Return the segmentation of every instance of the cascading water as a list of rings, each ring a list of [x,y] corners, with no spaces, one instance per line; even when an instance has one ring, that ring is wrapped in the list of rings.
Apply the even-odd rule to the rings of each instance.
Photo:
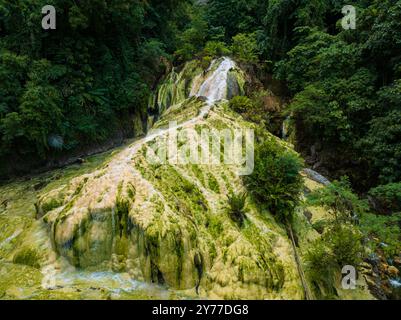
[[[206,97],[209,104],[212,104],[227,97],[227,83],[228,73],[231,69],[235,67],[235,62],[230,59],[225,57],[218,67],[209,78],[207,78],[201,86],[199,90],[196,94],[192,93],[190,94],[200,97]],[[212,62],[212,67],[216,62],[216,61]]]
[[[394,288],[400,289],[401,287],[401,280],[399,279],[390,279],[390,285]]]
[[[143,139],[139,141],[137,145],[134,149],[134,153],[145,143],[149,142],[173,130],[177,130],[186,126],[191,125],[203,118],[207,115],[214,104],[219,101],[227,98],[227,86],[228,72],[236,66],[235,62],[228,57],[224,57],[222,61],[217,68],[202,84],[197,92],[193,92],[196,90],[193,87],[189,97],[197,96],[196,97],[206,97],[206,105],[200,111],[198,116],[187,121],[179,125],[165,129],[159,129],[154,134],[153,132]],[[214,60],[211,65],[210,69],[214,67],[216,63],[219,63],[219,60]]]
[[[399,277],[397,278],[389,279],[389,283],[392,290],[391,297],[391,299],[397,300],[401,299],[401,278]]]

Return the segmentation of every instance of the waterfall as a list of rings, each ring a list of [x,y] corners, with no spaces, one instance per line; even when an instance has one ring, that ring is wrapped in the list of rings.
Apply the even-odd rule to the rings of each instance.
[[[281,136],[282,140],[287,140],[289,131],[289,123],[291,119],[290,115],[289,117],[288,115],[284,120],[282,124],[281,131]]]
[[[199,90],[195,95],[199,97],[206,97],[209,104],[212,104],[227,97],[227,83],[228,73],[231,69],[235,67],[235,62],[229,58],[225,57],[223,61],[220,63],[219,67],[215,70],[211,76],[207,78],[201,86]]]
[[[198,92],[194,93],[194,88],[188,97],[206,97],[206,106],[200,109],[199,115],[181,124],[165,129],[159,129],[155,132],[150,131],[147,137],[141,140],[134,149],[134,153],[145,143],[152,141],[156,138],[165,134],[172,130],[176,130],[188,125],[194,124],[195,123],[207,115],[214,104],[219,101],[227,98],[227,86],[228,72],[236,66],[235,62],[228,57],[224,57],[222,61],[217,68],[202,84]],[[214,67],[215,64],[220,62],[216,59],[212,64],[210,68]]]

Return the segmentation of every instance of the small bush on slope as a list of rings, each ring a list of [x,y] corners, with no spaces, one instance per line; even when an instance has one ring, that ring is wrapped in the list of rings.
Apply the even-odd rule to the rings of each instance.
[[[292,215],[296,206],[298,205],[303,186],[303,181],[299,172],[302,168],[303,164],[302,159],[292,151],[288,150],[279,144],[274,140],[265,140],[255,147],[255,168],[253,173],[246,180],[249,189],[256,198],[261,202],[267,205],[268,209],[282,221],[288,220],[291,221]]]
[[[229,103],[229,107],[234,111],[238,113],[245,113],[250,111],[254,109],[254,107],[253,103],[251,99],[245,96],[235,96],[235,97],[231,99]]]
[[[353,266],[357,269],[359,264],[362,262],[364,255],[364,249],[362,243],[362,233],[356,228],[348,223],[342,225],[332,226],[329,230],[324,233],[322,237],[314,241],[306,255],[305,259],[307,263],[307,273],[315,289],[320,296],[327,298],[336,294],[335,288],[336,284],[336,276],[341,273],[343,267],[347,265]]]
[[[368,207],[367,202],[358,198],[358,196],[353,193],[348,178],[344,177],[340,181],[336,181],[324,188],[319,189],[309,195],[307,202],[313,206],[321,206],[327,209],[328,211],[334,217],[336,223],[349,222],[357,222],[362,213],[368,211]]]
[[[322,237],[314,241],[306,255],[309,276],[319,294],[327,297],[336,293],[334,289],[335,276],[339,274],[344,266],[349,265],[354,266],[356,269],[366,254],[362,243],[363,235],[361,231],[355,226],[359,221],[360,217],[365,214],[368,208],[366,202],[361,200],[352,192],[348,179],[344,178],[340,181],[336,181],[329,185],[313,192],[308,196],[307,203],[313,206],[322,206],[328,210],[332,215],[332,219],[328,221]]]

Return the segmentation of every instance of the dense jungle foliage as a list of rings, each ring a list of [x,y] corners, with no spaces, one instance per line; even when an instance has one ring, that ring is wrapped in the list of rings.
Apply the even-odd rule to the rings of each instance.
[[[371,199],[382,201],[391,188],[391,208],[395,211],[400,209],[401,150],[401,1],[367,1],[363,0],[352,2],[356,9],[356,29],[345,30],[341,26],[343,1],[326,0],[320,1],[280,0],[263,1],[212,0],[202,9],[197,9],[191,25],[183,34],[184,42],[178,51],[178,55],[184,57],[198,53],[203,59],[209,60],[208,55],[224,54],[228,51],[240,61],[252,64],[264,73],[269,73],[287,85],[287,97],[291,101],[283,114],[291,115],[296,129],[296,144],[308,163],[326,174],[338,179],[345,175],[349,177],[353,187],[362,193],[381,185],[371,193]],[[246,110],[250,102],[244,101]]]
[[[29,163],[37,163],[62,153],[68,155],[73,149],[99,144],[121,132],[133,135],[131,118],[138,117],[145,122],[148,98],[155,83],[164,72],[164,60],[170,59],[176,45],[176,35],[186,22],[189,1],[181,0],[148,1],[132,0],[87,0],[83,1],[61,0],[0,0],[0,172],[13,163],[23,161],[29,173]],[[43,16],[41,11],[44,5],[53,5],[57,11],[56,30],[43,30],[41,26]]]

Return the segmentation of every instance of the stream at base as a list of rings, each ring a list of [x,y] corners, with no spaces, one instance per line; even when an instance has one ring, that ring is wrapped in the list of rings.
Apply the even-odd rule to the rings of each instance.
[[[132,279],[128,273],[116,273],[109,271],[100,272],[78,271],[64,271],[55,275],[55,285],[54,289],[58,290],[63,289],[67,291],[72,290],[83,291],[98,291],[100,296],[105,296],[110,299],[122,299],[155,298],[164,300],[171,298],[172,292],[165,288],[160,286],[150,284]]]
[[[132,279],[128,273],[117,273],[110,271],[93,271],[73,270],[73,268],[62,269],[53,273],[48,270],[47,275],[42,271],[36,269],[5,262],[0,262],[0,275],[6,287],[0,290],[0,300],[175,300],[192,299],[197,297],[190,297],[190,292],[175,291],[162,286],[135,280]],[[43,278],[40,275],[42,272]]]

